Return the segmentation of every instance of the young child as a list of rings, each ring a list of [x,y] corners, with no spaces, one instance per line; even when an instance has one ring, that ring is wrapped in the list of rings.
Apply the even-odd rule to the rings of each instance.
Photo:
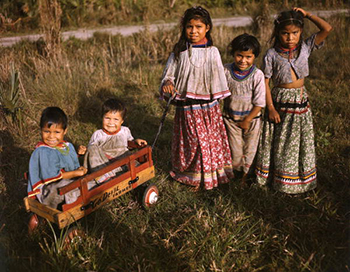
[[[73,145],[71,143],[64,141],[64,136],[67,131],[67,116],[59,107],[47,107],[42,113],[40,122],[41,134],[41,141],[36,146],[34,151],[31,156],[29,164],[28,196],[33,198],[37,197],[38,201],[53,208],[57,209],[57,206],[65,200],[66,204],[74,202],[79,194],[76,190],[62,196],[57,193],[57,189],[71,183],[73,178],[82,176],[88,172],[86,168],[79,165],[78,157]]]
[[[265,75],[266,91],[266,99],[268,119],[264,123],[258,151],[256,174],[259,184],[266,184],[269,177],[271,176],[274,188],[279,191],[292,194],[303,193],[316,187],[316,170],[314,136],[311,112],[307,93],[304,84],[304,80],[309,75],[308,58],[313,50],[321,48],[332,27],[322,19],[300,8],[294,8],[293,10],[282,12],[274,22],[274,30],[272,38],[274,42],[273,47],[268,50],[264,58],[263,71]],[[312,35],[303,42],[302,36],[304,24],[304,16],[318,27],[320,31]],[[271,77],[273,82],[273,88],[270,92],[269,84]]]
[[[176,106],[172,145],[172,167],[171,176],[177,181],[194,187],[194,191],[198,190],[202,181],[206,190],[215,188],[220,183],[227,183],[232,175],[231,155],[218,99],[222,99],[230,95],[219,51],[214,45],[211,37],[212,23],[211,18],[207,10],[199,6],[188,9],[184,14],[181,24],[182,30],[179,40],[175,45],[164,70],[160,90],[162,96],[172,94],[176,91],[174,102]]]
[[[254,65],[254,61],[260,52],[260,45],[258,41],[255,37],[248,34],[242,34],[233,39],[230,44],[230,53],[233,58],[233,63],[225,64],[225,71],[231,96],[225,98],[223,115],[231,149],[233,169],[237,171],[243,171],[242,184],[245,185],[245,180],[253,162],[257,149],[261,124],[261,110],[265,105],[266,98],[265,91],[264,73]]]
[[[90,170],[95,171],[109,164],[110,160],[124,155],[128,150],[128,142],[134,141],[140,147],[148,145],[146,141],[142,139],[134,139],[128,127],[122,125],[124,121],[126,113],[126,108],[124,104],[117,99],[111,98],[104,102],[102,106],[102,128],[94,132],[89,142],[84,160],[84,166]],[[123,169],[119,168],[107,173],[96,180],[97,184],[103,182],[113,176]],[[86,149],[81,145],[79,152],[81,155],[85,153]]]

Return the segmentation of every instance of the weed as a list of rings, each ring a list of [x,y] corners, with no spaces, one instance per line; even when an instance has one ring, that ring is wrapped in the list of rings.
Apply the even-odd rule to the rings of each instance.
[[[19,79],[20,73],[15,70],[13,62],[12,64],[11,71],[10,83],[8,86],[0,85],[0,115],[4,117],[5,122],[9,125],[16,125],[20,133],[22,134],[22,128],[23,122],[22,113],[22,109],[20,106],[20,96]]]

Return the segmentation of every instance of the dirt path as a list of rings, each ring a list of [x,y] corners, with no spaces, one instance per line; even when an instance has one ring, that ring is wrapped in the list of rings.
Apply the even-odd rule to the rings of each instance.
[[[106,33],[113,35],[120,34],[124,36],[128,36],[146,29],[148,29],[151,31],[156,31],[160,29],[170,29],[176,26],[178,23],[161,23],[157,24],[153,24],[136,26],[119,26],[103,28],[89,29],[80,29],[73,31],[67,31],[62,33],[63,40],[66,40],[70,37],[74,37],[79,39],[84,40],[91,38],[95,32],[99,32]],[[224,25],[231,27],[237,27],[250,25],[252,22],[252,18],[248,16],[238,16],[234,17],[219,19],[213,19],[214,26]],[[32,34],[34,35],[29,35],[10,37],[0,38],[0,45],[5,47],[13,45],[18,42],[26,39],[30,41],[36,41],[43,36],[40,34]],[[337,9],[339,10],[327,11],[311,11],[311,13],[324,17],[328,17],[334,14],[341,13],[346,13],[349,15],[350,10],[346,9]]]

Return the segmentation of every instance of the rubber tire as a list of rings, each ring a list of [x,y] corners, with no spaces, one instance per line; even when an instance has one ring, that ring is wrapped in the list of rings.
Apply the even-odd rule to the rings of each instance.
[[[159,195],[159,191],[156,185],[154,184],[150,184],[144,191],[142,199],[142,205],[146,208],[148,208],[155,204],[156,204]]]
[[[35,232],[40,224],[40,220],[36,213],[30,213],[28,224],[28,234],[31,235]]]

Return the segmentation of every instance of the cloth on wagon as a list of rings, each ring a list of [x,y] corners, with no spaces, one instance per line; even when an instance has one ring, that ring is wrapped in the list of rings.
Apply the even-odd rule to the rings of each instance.
[[[258,183],[263,185],[267,184],[269,178],[271,177],[273,186],[276,190],[287,193],[293,194],[302,193],[313,189],[317,186],[316,159],[314,141],[314,135],[311,110],[307,92],[305,87],[288,89],[284,88],[274,87],[271,92],[274,105],[281,118],[281,122],[277,124],[270,122],[266,113],[261,137],[258,149],[256,174]],[[322,47],[323,43],[319,45],[315,45],[315,34],[302,43],[299,54],[293,59],[289,60],[281,55],[275,49],[270,49],[264,58],[264,73],[267,78],[272,76],[274,84],[291,83],[291,68],[299,79],[308,75],[308,57],[312,51]]]
[[[73,180],[62,179],[62,173],[75,170],[80,167],[77,154],[72,144],[68,142],[64,142],[54,147],[51,147],[40,141],[36,146],[34,151],[31,156],[29,164],[28,190],[28,196],[33,198],[37,197],[38,201],[53,208],[57,208],[57,205],[64,201],[69,204],[74,202],[80,193],[79,191],[74,190],[64,195],[59,195],[57,189],[71,183]]]
[[[248,173],[254,160],[257,149],[260,131],[261,122],[260,115],[253,119],[250,127],[248,131],[244,132],[244,130],[237,125],[237,122],[243,121],[250,113],[254,106],[265,108],[266,100],[266,96],[265,81],[263,72],[254,65],[249,69],[249,74],[246,74],[244,78],[236,76],[234,63],[231,63],[224,66],[229,89],[232,95],[224,99],[224,111],[223,115],[231,150],[233,169],[241,172]]]
[[[101,129],[94,132],[90,140],[84,159],[84,166],[91,170],[93,172],[98,170],[104,167],[109,164],[111,159],[120,158],[129,155],[128,142],[134,140],[128,127],[122,126],[120,130],[115,134],[112,135],[107,133]],[[124,167],[119,167],[107,173],[97,179],[97,182],[100,183],[105,181],[119,172],[128,170]]]

